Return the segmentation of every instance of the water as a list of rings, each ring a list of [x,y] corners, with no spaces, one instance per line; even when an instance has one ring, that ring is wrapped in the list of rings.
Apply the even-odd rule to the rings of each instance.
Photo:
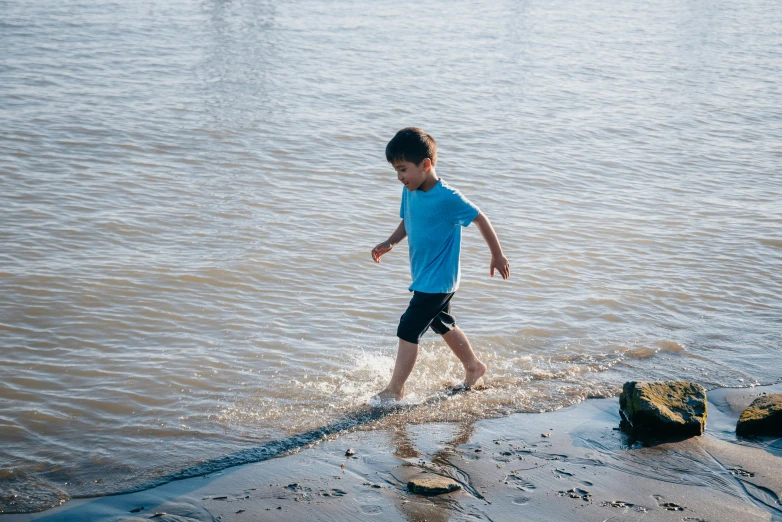
[[[594,396],[612,396],[627,379],[683,378],[718,387],[776,382],[782,367],[782,109],[782,6],[771,0],[658,2],[520,1],[474,3],[317,1],[267,2],[222,1],[32,2],[0,0],[0,394],[0,506],[7,512],[43,509],[69,498],[131,490],[259,456],[257,448],[277,454],[321,433],[423,421],[465,421],[515,411],[549,410]],[[395,327],[409,299],[406,243],[374,265],[368,252],[396,228],[401,188],[382,151],[395,130],[412,124],[426,128],[439,142],[438,174],[473,200],[491,218],[513,267],[511,281],[488,278],[488,251],[474,226],[464,231],[463,286],[454,300],[454,314],[490,368],[487,391],[440,400],[443,386],[460,379],[460,366],[441,341],[429,333],[407,390],[421,406],[383,416],[364,416],[363,405],[389,378],[396,350]]]

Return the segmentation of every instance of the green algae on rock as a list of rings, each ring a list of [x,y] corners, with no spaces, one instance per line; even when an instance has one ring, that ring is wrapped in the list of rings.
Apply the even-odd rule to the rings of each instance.
[[[706,391],[702,386],[696,383],[681,381],[657,382],[632,381],[624,384],[619,400],[623,429],[637,435],[648,435],[662,437],[672,437],[702,435],[705,428],[707,413]]]
[[[408,482],[407,487],[411,492],[429,496],[447,493],[459,490],[461,486],[453,480],[442,476],[433,476],[414,479]]]
[[[782,394],[771,394],[762,396],[754,400],[742,413],[736,427],[736,432],[738,436],[761,435],[782,436]]]

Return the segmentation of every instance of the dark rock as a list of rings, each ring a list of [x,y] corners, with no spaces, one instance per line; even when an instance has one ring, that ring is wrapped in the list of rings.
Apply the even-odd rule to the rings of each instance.
[[[622,420],[622,428],[637,435],[672,437],[702,435],[705,428],[707,414],[706,391],[701,385],[695,383],[678,381],[680,382],[625,382],[619,401]]]
[[[462,488],[459,484],[451,479],[440,476],[431,476],[414,479],[408,482],[407,487],[411,492],[430,496],[453,492]]]
[[[354,449],[351,448],[346,451],[345,456],[350,457],[354,455],[355,455],[355,453]]]
[[[760,397],[754,400],[749,407],[743,411],[737,424],[736,433],[741,436],[756,435],[782,436],[782,394],[768,394]]]

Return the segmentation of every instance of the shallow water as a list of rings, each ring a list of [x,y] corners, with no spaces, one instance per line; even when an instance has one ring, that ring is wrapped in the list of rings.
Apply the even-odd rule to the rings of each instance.
[[[517,411],[548,410],[595,396],[612,396],[626,379],[687,378],[711,387],[770,383],[780,379],[782,327],[782,99],[777,80],[782,72],[782,6],[769,0],[728,2],[494,2],[483,5],[393,2],[288,2],[0,2],[0,245],[0,503],[6,512],[46,508],[70,497],[133,490],[229,455],[351,419],[390,375],[396,349],[395,326],[410,296],[405,243],[375,266],[368,252],[396,228],[401,188],[382,154],[386,142],[401,126],[421,125],[439,140],[438,174],[463,192],[491,218],[513,267],[511,281],[488,278],[488,250],[474,227],[464,230],[463,284],[454,301],[454,314],[490,367],[487,391],[440,400],[441,389],[460,378],[460,366],[441,341],[429,333],[409,385],[412,400],[432,405],[356,424],[465,420]]]

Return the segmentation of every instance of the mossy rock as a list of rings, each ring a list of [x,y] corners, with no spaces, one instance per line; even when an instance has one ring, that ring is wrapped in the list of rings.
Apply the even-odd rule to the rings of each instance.
[[[756,399],[743,411],[737,424],[736,431],[737,435],[742,436],[757,435],[782,436],[782,394],[772,394],[762,396]]]
[[[452,492],[461,489],[461,486],[453,480],[442,476],[433,476],[413,479],[406,485],[411,492],[429,496],[442,494]]]
[[[697,383],[680,381],[658,382],[631,381],[624,384],[620,399],[620,413],[623,419],[622,428],[638,436],[669,437],[685,437],[702,435],[705,428],[707,413],[706,390]]]

